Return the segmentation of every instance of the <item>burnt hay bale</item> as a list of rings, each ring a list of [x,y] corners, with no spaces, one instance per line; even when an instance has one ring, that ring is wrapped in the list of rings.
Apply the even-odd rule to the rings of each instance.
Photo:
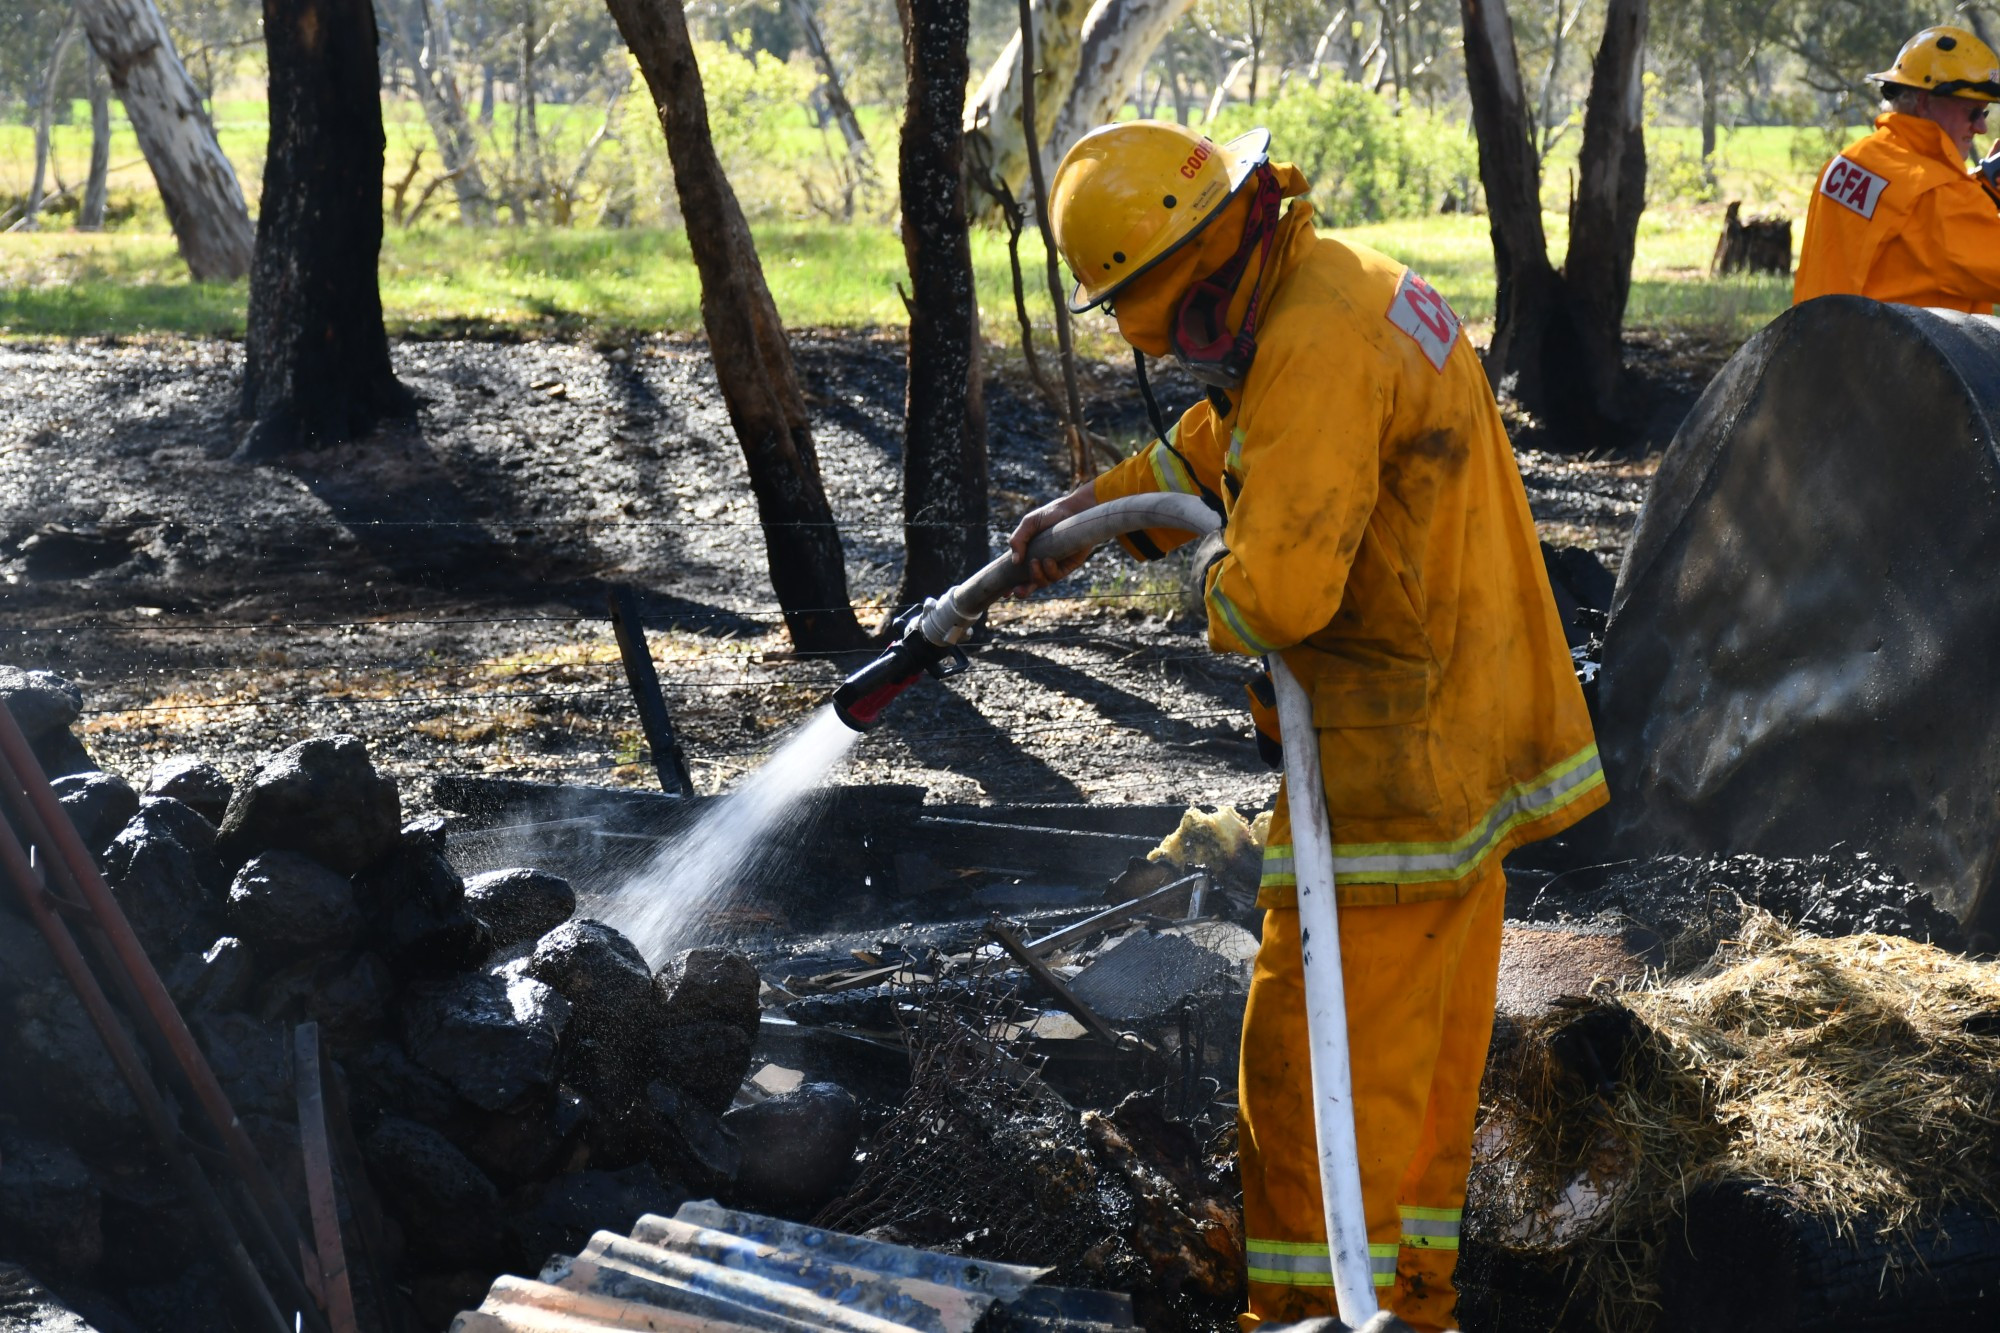
[[[86,847],[100,859],[112,841],[139,811],[139,796],[122,777],[104,771],[67,775],[53,780],[51,786]]]
[[[464,881],[444,856],[441,825],[436,820],[418,820],[400,830],[393,851],[355,879],[355,885],[372,928],[372,940],[398,976],[405,978],[451,974],[479,966],[491,952],[491,932],[466,904]]]
[[[145,789],[147,795],[172,798],[183,802],[215,825],[221,823],[234,788],[232,783],[217,765],[191,756],[182,756],[163,761],[155,766],[150,775]]]
[[[416,984],[406,994],[402,1005],[405,1043],[413,1060],[441,1078],[471,1104],[491,1112],[507,1108],[531,1091],[553,1084],[560,1041],[571,1012],[565,998],[515,965]]]
[[[735,1180],[735,1198],[754,1211],[793,1214],[822,1207],[840,1192],[864,1128],[861,1107],[839,1084],[817,1081],[754,1105],[733,1109],[722,1116],[722,1125],[736,1137],[743,1161]]]
[[[428,1126],[395,1116],[385,1116],[361,1145],[366,1164],[389,1212],[403,1228],[411,1262],[419,1268],[453,1268],[490,1265],[498,1262],[500,1251],[500,1194],[491,1180],[443,1134]]]
[[[509,868],[477,874],[464,882],[465,903],[490,929],[494,949],[505,950],[519,944],[537,940],[572,918],[578,901],[569,881],[554,874],[530,868]]]
[[[145,950],[157,962],[165,962],[184,952],[205,950],[218,935],[228,878],[214,851],[214,829],[180,801],[148,797],[141,801],[138,812],[105,852],[106,881]]]
[[[305,740],[269,757],[232,793],[219,831],[218,850],[227,864],[237,865],[266,850],[296,851],[350,876],[380,861],[396,848],[401,821],[396,783],[376,771],[360,738],[341,734]]]
[[[247,942],[262,957],[274,960],[343,949],[358,939],[364,923],[349,879],[300,854],[281,850],[259,853],[244,864],[231,885],[227,901],[227,922],[233,933]]]

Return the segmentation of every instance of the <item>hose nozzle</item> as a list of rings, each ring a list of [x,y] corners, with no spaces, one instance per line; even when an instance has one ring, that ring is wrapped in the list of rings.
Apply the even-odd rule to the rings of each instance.
[[[832,696],[832,705],[838,718],[851,729],[862,733],[874,727],[889,704],[926,674],[942,679],[963,671],[968,664],[964,652],[953,642],[935,643],[925,633],[925,615],[937,601],[933,598],[922,607],[913,608],[895,623],[902,632],[885,652],[847,678]]]

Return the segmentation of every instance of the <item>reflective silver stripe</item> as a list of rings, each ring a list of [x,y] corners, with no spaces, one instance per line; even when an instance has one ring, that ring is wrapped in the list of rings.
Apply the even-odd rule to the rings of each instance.
[[[1150,447],[1150,463],[1156,479],[1163,490],[1171,493],[1194,494],[1196,489],[1192,478],[1173,455],[1157,444]]]
[[[1307,1274],[1311,1273],[1330,1274],[1332,1268],[1326,1246],[1320,1246],[1315,1250],[1279,1250],[1255,1243],[1246,1246],[1248,1266],[1253,1269],[1294,1274]]]
[[[1405,1238],[1422,1237],[1456,1238],[1460,1233],[1460,1223],[1456,1221],[1445,1221],[1410,1217],[1406,1216],[1402,1222],[1402,1231]]]
[[[1251,634],[1235,605],[1221,590],[1218,582],[1208,590],[1207,599],[1237,638],[1257,653],[1264,654],[1276,651],[1276,646],[1268,644]]]
[[[1296,885],[1295,861],[1290,845],[1272,845],[1266,849],[1261,863],[1260,885]]]
[[[1373,1283],[1377,1288],[1392,1286],[1396,1279],[1398,1260],[1398,1246],[1371,1244],[1369,1248],[1370,1254],[1370,1266]]]
[[[1509,829],[1553,812],[1602,780],[1602,763],[1594,743],[1552,770],[1552,774],[1534,785],[1520,788],[1495,805],[1473,831],[1434,850],[1423,844],[1370,844],[1335,846],[1336,876],[1371,881],[1453,879],[1481,861]]]

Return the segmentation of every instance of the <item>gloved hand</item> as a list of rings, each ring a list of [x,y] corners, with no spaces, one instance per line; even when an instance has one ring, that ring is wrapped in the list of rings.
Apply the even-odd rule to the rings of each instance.
[[[1027,554],[1028,545],[1036,535],[1059,522],[1093,507],[1096,502],[1092,482],[1086,481],[1068,494],[1031,511],[1023,517],[1009,538],[1010,551],[1015,562],[1029,564],[1028,577],[1008,594],[1017,598],[1025,597],[1059,580],[1080,566],[1088,557],[1091,551],[1080,552],[1065,560],[1039,559],[1030,561]]]
[[[2000,198],[2000,140],[1997,140],[1993,149],[1978,163],[1977,170],[1983,184],[1989,193]]]

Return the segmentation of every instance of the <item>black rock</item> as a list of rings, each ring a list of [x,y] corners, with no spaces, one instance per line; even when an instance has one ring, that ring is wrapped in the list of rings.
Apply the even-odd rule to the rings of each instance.
[[[103,1255],[100,1194],[85,1163],[59,1140],[0,1131],[0,1251],[33,1264],[50,1276],[79,1275],[97,1266]]]
[[[185,952],[203,952],[218,935],[227,877],[212,849],[213,831],[190,807],[168,799],[148,798],[105,853],[106,880],[142,945],[155,961],[164,963]]]
[[[108,772],[76,773],[54,779],[51,786],[88,849],[99,857],[139,809],[139,797],[124,779]]]
[[[243,940],[233,936],[223,936],[203,952],[183,954],[162,976],[176,1004],[185,1014],[213,1013],[242,1008],[248,999],[257,976],[256,960]]]
[[[622,1031],[634,1025],[651,1025],[664,1019],[650,969],[636,948],[617,930],[598,921],[586,919],[566,922],[542,936],[526,963],[527,974],[551,986],[571,1003],[580,1035],[593,1036]]]
[[[685,951],[659,970],[657,982],[665,999],[664,1021],[671,1024],[722,1023],[737,1027],[754,1037],[760,1021],[760,979],[754,967],[743,957],[718,948],[699,948]]]
[[[39,748],[44,741],[57,733],[65,732],[81,715],[83,696],[78,687],[52,672],[0,665],[0,704],[8,708],[30,745]]]
[[[864,1127],[861,1108],[852,1096],[836,1083],[808,1083],[791,1092],[727,1112],[720,1121],[738,1140],[742,1161],[735,1180],[736,1198],[756,1211],[793,1214],[817,1209],[838,1195]]]
[[[671,1216],[689,1196],[683,1188],[663,1180],[651,1164],[642,1163],[617,1171],[583,1170],[555,1178],[532,1206],[506,1221],[511,1263],[518,1271],[535,1272],[554,1254],[575,1255],[599,1229],[626,1234],[645,1213]]]
[[[371,1123],[384,1115],[393,1115],[435,1126],[444,1125],[465,1110],[465,1104],[446,1082],[414,1062],[398,1044],[379,1040],[344,1058],[343,1066],[349,1078],[358,1119]]]
[[[254,1113],[287,1118],[297,1113],[292,1078],[292,1055],[287,1029],[240,1012],[193,1016],[188,1023],[235,1110],[240,1114]]]
[[[406,1044],[412,1059],[442,1078],[463,1098],[484,1110],[497,1111],[513,1105],[526,1094],[553,1083],[559,1042],[569,1018],[569,1004],[548,986],[513,966],[415,985],[402,1003]]]
[[[409,978],[459,972],[478,966],[491,952],[491,936],[485,923],[466,905],[464,882],[447,861],[426,821],[418,821],[401,831],[395,851],[354,881],[371,928],[371,937],[398,977]]]
[[[233,933],[247,942],[260,956],[272,960],[345,948],[357,939],[364,923],[351,885],[345,877],[296,852],[272,851],[259,854],[244,864],[229,889],[226,918]]]
[[[569,882],[560,876],[526,867],[485,872],[464,881],[465,903],[491,929],[493,947],[502,950],[537,939],[569,920],[576,910],[576,896]]]
[[[742,1160],[739,1145],[717,1115],[663,1080],[657,1080],[647,1088],[648,1101],[656,1126],[651,1161],[662,1174],[682,1181],[697,1194],[710,1194],[727,1189],[737,1174]]]
[[[558,1171],[574,1145],[576,1126],[572,1117],[558,1115],[557,1095],[552,1088],[522,1099],[504,1111],[471,1114],[449,1126],[452,1139],[466,1154],[503,1188],[517,1187],[544,1179]]]
[[[407,1283],[409,1307],[418,1326],[428,1329],[448,1329],[458,1313],[475,1308],[483,1301],[492,1283],[492,1276],[484,1267],[422,1274]]]
[[[658,1030],[654,1045],[662,1074],[713,1114],[719,1115],[728,1109],[751,1065],[754,1037],[735,1025],[713,1022],[705,1022]]]
[[[62,730],[51,734],[32,748],[45,776],[52,779],[63,776],[96,771],[100,768],[81,741],[68,731]]]
[[[401,809],[395,782],[376,772],[361,740],[348,734],[307,740],[266,759],[231,796],[219,831],[218,850],[227,864],[238,865],[264,850],[286,850],[300,853],[348,876],[375,864],[397,847]]]
[[[229,1329],[237,1326],[225,1297],[228,1287],[224,1273],[203,1258],[180,1270],[164,1282],[128,1288],[126,1302],[147,1333],[177,1333],[198,1329]]]
[[[500,1250],[499,1193],[492,1181],[438,1130],[410,1120],[385,1116],[363,1143],[365,1162],[389,1212],[402,1224],[412,1259],[419,1267],[453,1267],[491,1262]]]
[[[22,992],[35,988],[43,982],[59,976],[55,960],[38,928],[24,917],[0,913],[0,1002]],[[4,1088],[0,1088],[0,1097],[4,1097]]]
[[[196,758],[184,756],[166,760],[154,767],[145,789],[147,795],[172,798],[181,801],[199,813],[212,824],[220,824],[233,791],[233,785],[217,765]]]
[[[372,952],[306,958],[272,976],[258,993],[254,1012],[267,1021],[281,1021],[288,1027],[309,1019],[319,1025],[323,1042],[337,1055],[343,1055],[371,1042],[384,1028],[395,985],[385,961]]]
[[[67,1140],[107,1148],[138,1142],[144,1136],[143,1124],[127,1089],[81,1005],[60,975],[46,975],[0,998],[0,1099],[12,1103],[10,1109],[35,1125],[62,1135]]]

